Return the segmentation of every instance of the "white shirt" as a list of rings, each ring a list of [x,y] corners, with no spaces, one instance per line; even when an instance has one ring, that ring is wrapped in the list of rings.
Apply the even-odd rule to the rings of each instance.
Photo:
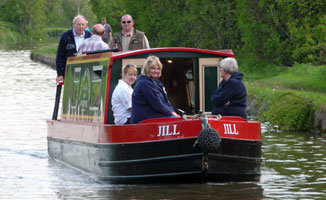
[[[85,39],[85,30],[82,35],[78,36],[75,32],[74,28],[73,30],[74,38],[76,46],[76,51],[78,51],[80,45]]]
[[[118,84],[114,90],[111,101],[113,114],[114,118],[115,118],[114,121],[116,125],[122,125],[126,123],[128,118],[132,117],[131,116],[132,101],[131,100],[132,96],[133,88],[123,80],[119,80]]]

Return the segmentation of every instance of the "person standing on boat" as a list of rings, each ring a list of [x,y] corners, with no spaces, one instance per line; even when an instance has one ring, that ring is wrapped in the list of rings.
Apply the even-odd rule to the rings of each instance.
[[[216,115],[220,114],[223,116],[239,116],[247,120],[246,108],[247,104],[247,93],[246,88],[243,82],[242,83],[243,74],[238,71],[238,66],[237,61],[233,58],[230,57],[223,59],[220,63],[219,69],[220,75],[223,79],[216,90],[211,97],[211,101],[213,105],[212,114]]]
[[[154,56],[149,56],[146,60],[142,69],[141,75],[138,76],[136,84],[134,91],[132,95],[132,108],[131,123],[135,124],[146,119],[153,118],[179,117],[180,117],[174,110],[169,101],[165,90],[159,78],[162,72],[162,65],[158,57]]]
[[[145,33],[137,30],[133,28],[134,22],[132,16],[128,14],[126,14],[122,16],[121,21],[122,30],[114,34],[113,39],[110,41],[109,46],[111,49],[114,48],[118,48],[122,51],[127,51],[141,49],[148,49],[150,48],[148,40],[146,36],[145,37]]]
[[[92,51],[105,50],[109,49],[108,44],[103,41],[102,38],[103,38],[105,33],[105,29],[103,25],[99,24],[97,24],[92,27],[92,35],[91,37],[84,40],[80,45],[78,51],[79,53]]]
[[[114,123],[117,125],[130,124],[131,115],[132,107],[132,101],[131,101],[133,90],[132,85],[136,80],[137,74],[138,72],[136,66],[132,64],[126,64],[122,69],[122,79],[120,79],[118,84],[114,90],[113,93],[111,102],[114,119]]]
[[[91,33],[86,31],[85,30],[87,25],[87,21],[86,20],[82,15],[78,15],[73,19],[72,23],[73,29],[67,31],[63,33],[60,39],[57,52],[56,61],[57,78],[56,79],[57,83],[62,82],[64,79],[65,70],[67,58],[76,54],[80,44],[84,41],[84,39],[91,37]]]
[[[110,25],[106,23],[108,22],[107,21],[105,17],[103,17],[102,20],[102,25],[104,26],[105,30],[105,34],[103,38],[103,41],[107,43],[109,43],[111,41],[112,37],[112,29]]]

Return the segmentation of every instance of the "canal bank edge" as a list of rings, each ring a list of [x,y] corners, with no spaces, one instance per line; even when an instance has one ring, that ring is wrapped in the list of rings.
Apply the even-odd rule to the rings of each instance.
[[[50,56],[44,55],[39,53],[31,52],[30,57],[33,61],[38,62],[45,64],[49,66],[51,66],[51,68],[56,69],[55,58],[54,58]]]
[[[259,118],[262,113],[268,111],[266,107],[272,99],[259,100],[261,99],[256,96],[260,94],[254,94],[252,95],[248,95],[248,104],[247,109],[248,115],[254,118]],[[321,107],[321,108],[316,108],[312,116],[311,125],[313,128],[312,132],[317,133],[326,133],[326,108]],[[42,63],[52,67],[54,70],[55,68],[55,59],[50,56],[45,55],[38,53],[31,52],[30,58],[34,61]]]

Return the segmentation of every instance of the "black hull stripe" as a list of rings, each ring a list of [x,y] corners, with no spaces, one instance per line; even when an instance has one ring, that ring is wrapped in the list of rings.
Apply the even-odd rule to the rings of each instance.
[[[116,165],[127,164],[147,163],[157,162],[166,161],[171,160],[169,161],[184,159],[188,159],[192,157],[199,157],[203,156],[203,153],[199,153],[195,154],[181,155],[165,156],[153,158],[151,158],[132,160],[112,161],[99,161],[98,163],[100,167],[107,167]],[[216,154],[208,154],[210,158],[221,160],[221,159],[226,160],[233,160],[237,162],[256,163],[261,163],[263,159],[257,158],[246,157],[238,156],[224,155]]]

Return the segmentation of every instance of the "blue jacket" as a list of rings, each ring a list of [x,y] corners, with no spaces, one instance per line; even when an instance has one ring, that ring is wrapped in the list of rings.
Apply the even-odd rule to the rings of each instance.
[[[75,53],[77,53],[74,37],[73,32],[73,30],[69,30],[65,32],[64,32],[61,37],[59,42],[56,59],[56,62],[57,76],[64,76],[65,72],[66,62],[68,57],[74,56]],[[86,31],[85,32],[85,39],[91,37],[91,36],[90,32]]]
[[[137,81],[132,96],[132,108],[131,123],[134,124],[149,118],[156,118],[173,117],[172,113],[174,110],[170,103],[169,104],[168,98],[163,88],[163,85],[158,78],[153,81],[150,77],[144,75],[140,75],[137,77]]]
[[[247,119],[246,109],[247,103],[247,93],[246,88],[242,81],[243,75],[243,74],[239,72],[235,72],[230,78],[228,81],[222,80],[217,89],[213,94],[211,97],[211,101],[213,105],[212,114],[220,114],[223,116],[239,116],[245,119]],[[224,105],[228,102],[230,102],[230,104],[226,105]]]

